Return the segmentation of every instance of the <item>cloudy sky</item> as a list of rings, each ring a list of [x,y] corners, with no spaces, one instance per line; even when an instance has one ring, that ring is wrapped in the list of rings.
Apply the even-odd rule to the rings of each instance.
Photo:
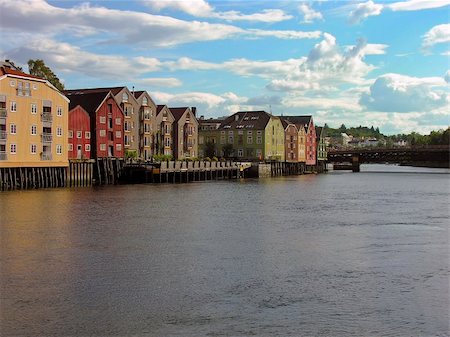
[[[158,104],[198,106],[199,114],[207,118],[228,115],[242,109],[262,109],[277,115],[313,114],[317,124],[327,123],[336,127],[343,123],[347,126],[374,125],[387,134],[416,131],[423,133],[448,127],[450,123],[450,26],[449,22],[450,0],[344,1],[232,1],[183,0],[89,1],[0,0],[0,57],[13,60],[16,64],[25,65],[28,59],[42,58],[63,81],[68,89],[124,85],[137,90],[147,90]]]

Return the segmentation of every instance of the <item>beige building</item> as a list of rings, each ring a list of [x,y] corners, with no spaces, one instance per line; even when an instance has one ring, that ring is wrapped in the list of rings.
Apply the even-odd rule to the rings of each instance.
[[[154,149],[153,153],[157,155],[165,155],[172,156],[174,155],[173,148],[173,124],[175,119],[172,113],[169,108],[165,105],[157,105],[156,128],[154,144]]]
[[[139,154],[142,159],[147,161],[151,159],[154,153],[153,152],[156,130],[156,119],[157,107],[155,103],[150,96],[146,91],[135,91],[133,93],[136,100],[138,104],[139,124]]]
[[[180,160],[188,158],[196,158],[198,155],[198,122],[195,115],[196,109],[188,107],[180,107],[176,108],[169,108],[175,120],[173,128],[174,156],[175,160]]]
[[[69,100],[51,84],[45,80],[22,72],[16,69],[7,62],[2,62],[0,69],[0,167],[63,167],[68,166],[68,108]]]

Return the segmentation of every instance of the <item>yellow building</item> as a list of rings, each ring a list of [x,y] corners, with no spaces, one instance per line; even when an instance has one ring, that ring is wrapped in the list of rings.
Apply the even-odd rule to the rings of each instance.
[[[0,168],[5,167],[63,167],[68,166],[68,99],[46,80],[18,71],[6,62],[1,62],[0,67]]]

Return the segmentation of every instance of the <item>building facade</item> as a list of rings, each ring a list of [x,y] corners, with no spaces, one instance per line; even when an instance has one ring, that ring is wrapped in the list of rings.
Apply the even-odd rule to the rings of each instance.
[[[225,119],[217,130],[219,142],[218,143],[218,152],[221,157],[233,157],[239,160],[247,160],[251,161],[264,160],[285,160],[284,137],[284,129],[280,118],[272,115],[264,111],[242,111],[234,114]]]
[[[157,105],[156,120],[156,131],[154,135],[153,148],[153,152],[155,155],[159,155],[174,156],[174,148],[173,126],[175,119],[172,113],[169,108],[165,105]]]
[[[169,108],[174,118],[173,131],[173,152],[175,160],[180,160],[188,158],[196,158],[198,155],[198,122],[195,115],[195,108],[185,107],[180,107],[176,108]]]
[[[0,69],[0,167],[63,167],[68,166],[67,142],[68,126],[68,108],[69,100],[48,81],[22,72],[16,69],[7,62],[2,62]]]
[[[199,124],[198,130],[199,136],[199,157],[203,158],[206,157],[212,158],[213,157],[219,157],[218,146],[220,139],[218,131],[219,128],[224,119],[204,119],[203,116],[198,120]]]
[[[281,119],[284,128],[285,136],[285,162],[298,162],[298,130],[296,126],[282,118]]]
[[[296,127],[300,130],[301,127],[303,127],[305,132],[305,164],[308,166],[314,166],[316,163],[316,155],[317,151],[316,140],[316,133],[314,124],[312,116],[309,115],[305,116],[289,116],[283,117],[288,121],[296,125]]]
[[[122,108],[120,107],[111,91],[107,92],[92,92],[88,89],[85,93],[82,88],[75,92],[67,91],[67,95],[70,100],[70,110],[81,107],[89,114],[90,120],[91,158],[115,157],[122,158],[125,156],[124,138],[124,114]],[[69,125],[69,129],[75,128],[75,125]]]
[[[156,129],[156,119],[157,107],[155,103],[150,96],[146,91],[135,91],[133,93],[136,100],[138,104],[139,110],[138,109],[139,117],[139,155],[142,159],[146,161],[151,159],[153,155],[153,151],[155,138]]]
[[[69,119],[68,142],[68,159],[91,159],[91,136],[90,117],[88,113],[82,106],[78,105],[69,111]]]

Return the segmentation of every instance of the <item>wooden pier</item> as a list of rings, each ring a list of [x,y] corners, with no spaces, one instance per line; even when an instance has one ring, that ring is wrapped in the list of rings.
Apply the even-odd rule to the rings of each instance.
[[[198,161],[164,161],[166,162],[147,164],[129,164],[124,167],[121,182],[128,183],[186,183],[196,181],[227,179],[238,179],[241,175],[240,167],[237,163],[229,161],[220,162]]]

